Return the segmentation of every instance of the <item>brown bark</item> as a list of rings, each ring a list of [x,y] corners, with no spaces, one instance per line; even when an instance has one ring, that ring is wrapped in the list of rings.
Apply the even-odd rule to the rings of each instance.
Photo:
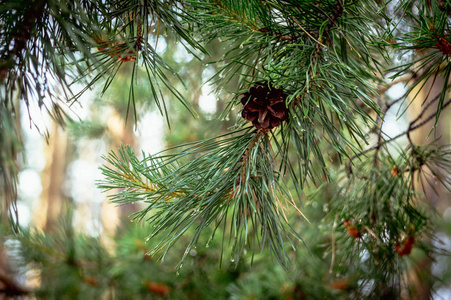
[[[414,145],[422,145],[427,144],[440,137],[437,143],[441,145],[450,144],[450,117],[449,119],[450,108],[448,107],[442,111],[437,127],[431,132],[435,119],[418,129],[414,131],[410,134],[410,138]],[[429,257],[424,256],[422,260],[418,262],[416,268],[411,270],[409,276],[414,286],[416,299],[430,299],[432,290],[433,281],[431,279],[431,270],[432,262]],[[416,118],[431,99],[439,95],[442,90],[444,83],[443,78],[439,77],[435,81],[429,80],[412,103],[408,111],[410,119]],[[429,185],[425,184],[425,191],[421,190],[421,184],[415,181],[415,186],[420,192],[424,192],[427,200],[433,204],[439,211],[443,211],[448,205],[449,193],[444,187],[439,184],[433,187]],[[438,100],[436,105],[432,105],[423,116],[429,116],[437,111]],[[424,182],[435,182],[435,178],[427,178],[430,180]],[[416,89],[410,94],[414,95],[418,92]],[[445,103],[449,98],[448,94],[445,96]]]
[[[134,148],[135,144],[135,137],[133,129],[133,125],[129,121],[127,125],[122,117],[122,114],[115,109],[108,119],[107,124],[108,132],[110,136],[110,144],[109,148],[115,151],[122,146],[120,144],[128,145]],[[108,235],[113,237],[116,232],[118,227],[120,227],[121,221],[126,221],[129,217],[130,214],[136,211],[136,209],[133,204],[118,206],[108,201],[104,201],[102,204],[102,212],[101,219],[104,232]],[[115,194],[119,191],[113,190],[106,193],[108,196]]]
[[[62,211],[64,199],[62,191],[62,187],[66,173],[67,165],[66,153],[67,147],[67,134],[54,122],[53,122],[48,143],[45,148],[45,152],[46,164],[41,176],[43,190],[41,196],[41,206],[36,214],[34,222],[37,227],[47,230],[53,230],[57,225],[58,219]]]

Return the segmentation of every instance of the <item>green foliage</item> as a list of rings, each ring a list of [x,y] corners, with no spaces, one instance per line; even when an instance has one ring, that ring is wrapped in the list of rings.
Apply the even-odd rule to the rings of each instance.
[[[426,2],[417,4],[418,13],[415,14],[406,7],[404,12],[409,18],[409,26],[413,27],[408,30],[402,29],[399,36],[390,38],[389,45],[399,52],[399,57],[410,57],[410,59],[406,59],[398,66],[390,70],[394,72],[393,79],[407,74],[412,75],[412,83],[409,88],[409,93],[416,87],[423,88],[427,80],[432,79],[434,83],[438,77],[442,77],[444,82],[438,103],[434,127],[436,126],[441,112],[444,107],[446,95],[449,90],[449,82],[451,71],[451,67],[448,58],[451,53],[451,46],[448,40],[451,29],[448,17],[443,8],[438,5],[438,1]],[[424,104],[425,99],[418,99]],[[401,25],[406,25],[404,21]],[[415,99],[416,95],[412,98]]]
[[[56,299],[65,289],[76,295],[123,297],[130,294],[146,297],[147,291],[173,289],[173,297],[250,299],[273,298],[388,298],[417,295],[407,273],[425,259],[434,258],[441,253],[432,244],[435,238],[433,219],[434,210],[427,202],[427,194],[416,187],[419,178],[424,192],[431,184],[431,178],[450,188],[450,152],[448,146],[413,144],[411,133],[434,119],[436,125],[441,112],[451,101],[446,98],[451,74],[448,5],[441,1],[348,1],[340,0],[210,1],[206,0],[178,1],[23,1],[9,1],[0,10],[1,23],[0,74],[2,100],[0,114],[8,113],[15,94],[29,106],[33,99],[62,122],[64,115],[46,82],[48,73],[58,79],[67,101],[75,101],[96,83],[104,80],[101,95],[112,86],[115,76],[130,79],[125,95],[113,105],[127,117],[133,107],[135,122],[138,90],[148,90],[162,115],[170,115],[162,94],[168,91],[195,116],[189,102],[169,79],[176,71],[158,54],[151,38],[166,30],[190,52],[202,59],[208,54],[203,45],[217,43],[226,49],[224,55],[209,62],[217,73],[210,79],[219,95],[223,89],[232,87],[233,98],[221,112],[225,118],[252,102],[259,105],[247,106],[262,125],[268,114],[289,116],[281,125],[252,127],[243,115],[227,133],[167,149],[153,156],[143,153],[140,159],[127,145],[109,154],[102,169],[105,178],[97,184],[102,190],[115,190],[111,198],[115,204],[142,202],[147,206],[133,215],[133,220],[150,223],[143,231],[152,244],[150,249],[143,245],[142,231],[121,240],[116,254],[110,254],[98,240],[79,241],[67,223],[60,234],[50,235],[23,232],[21,249],[38,249],[21,255],[25,261],[42,262],[41,275],[61,280],[55,290],[43,283],[36,295]],[[177,269],[191,262],[196,265],[191,253],[202,253],[203,265],[229,257],[238,269],[209,280],[202,270],[187,270],[188,279],[159,285],[147,278],[145,253],[158,254],[162,261],[171,257],[171,248],[182,257]],[[382,130],[388,110],[396,104],[405,102],[415,88],[424,89],[427,79],[434,84],[439,76],[445,80],[438,95],[417,99],[419,92],[409,99],[423,102],[423,108],[402,133],[390,139]],[[13,125],[10,118],[1,124],[1,146],[15,148],[0,158],[6,185],[14,186],[13,158],[18,148],[13,136],[2,133]],[[389,102],[383,93],[395,82],[409,82],[407,93],[400,98]],[[249,91],[268,82],[267,97],[274,86],[288,96],[270,99]],[[198,249],[205,240],[218,246],[218,255]],[[393,143],[404,135],[409,143],[393,151]],[[87,124],[83,131],[100,132],[103,126]],[[284,111],[275,112],[271,105],[284,101]],[[155,280],[169,282],[166,272],[160,272]],[[73,83],[83,84],[82,91],[71,93]],[[268,255],[281,264],[267,267]],[[284,271],[292,276],[293,284],[287,284]],[[50,106],[44,100],[48,95],[53,102]],[[309,204],[318,206],[324,210],[310,209]],[[252,262],[257,273],[248,270]],[[399,117],[408,108],[401,106]],[[186,287],[177,295],[177,287]],[[393,58],[402,56],[401,63]],[[385,75],[394,81],[387,83]]]
[[[248,262],[240,262],[237,267],[229,267],[225,265],[220,269],[217,263],[221,246],[221,242],[211,242],[208,249],[204,248],[191,251],[185,267],[178,272],[178,276],[174,276],[172,264],[176,262],[183,251],[181,247],[175,247],[173,253],[166,258],[167,264],[159,263],[147,253],[150,246],[144,239],[149,229],[148,226],[129,226],[115,237],[116,244],[115,249],[106,247],[99,237],[89,237],[72,231],[70,214],[61,217],[60,230],[52,233],[41,233],[30,230],[22,230],[21,234],[14,236],[15,243],[10,243],[10,250],[15,253],[15,259],[17,263],[40,278],[41,284],[34,294],[41,299],[69,299],[106,297],[110,299],[125,299],[133,295],[133,299],[210,299],[215,298],[224,299],[229,296],[229,287],[250,270]],[[279,283],[291,287],[291,281],[277,265],[272,274],[277,274]],[[264,269],[270,266],[269,261],[262,256],[257,264]],[[267,285],[274,279],[268,276]],[[277,292],[277,287],[273,286],[272,293]]]
[[[238,126],[246,128],[233,132],[232,139],[225,136],[188,145],[175,154],[165,153],[138,161],[132,152],[122,149],[118,157],[112,152],[107,161],[118,169],[102,168],[107,180],[99,185],[103,189],[126,188],[112,197],[115,202],[125,203],[143,200],[150,205],[135,216],[138,220],[146,219],[156,226],[154,233],[165,236],[163,244],[155,250],[168,249],[192,224],[197,224],[197,232],[185,253],[194,247],[201,231],[207,226],[229,226],[234,259],[238,261],[245,247],[254,251],[266,244],[282,265],[287,265],[283,241],[293,235],[297,241],[301,238],[286,223],[285,212],[289,206],[296,207],[286,179],[291,179],[297,198],[302,197],[304,185],[308,180],[320,181],[329,176],[320,140],[331,145],[340,157],[349,157],[348,151],[356,153],[360,150],[355,145],[365,140],[362,126],[375,124],[363,106],[379,112],[378,108],[371,98],[373,73],[380,64],[375,60],[381,51],[376,45],[377,37],[368,28],[370,19],[376,20],[371,10],[352,4],[343,7],[340,3],[324,3],[318,7],[313,3],[304,3],[305,7],[297,5],[287,6],[281,2],[265,3],[254,1],[239,4],[232,2],[213,3],[194,1],[186,5],[192,10],[198,35],[207,41],[217,37],[228,43],[229,50],[221,61],[223,66],[213,78],[219,87],[238,74],[242,79],[241,90],[248,88],[257,80],[270,80],[274,86],[282,86],[289,95],[288,102],[290,116],[289,121],[278,130],[249,130],[241,120]],[[228,108],[241,107],[240,97],[235,97]],[[305,11],[315,11],[315,19],[306,19]],[[342,38],[350,40],[350,44],[337,42]],[[349,36],[339,28],[350,28]],[[315,39],[309,32],[319,32]],[[349,58],[347,47],[353,49]],[[288,154],[293,148],[295,155]],[[230,225],[226,221],[230,214]],[[342,17],[344,9],[348,14]]]
[[[323,221],[332,240],[325,243],[325,256],[331,261],[330,274],[347,274],[347,278],[336,277],[330,284],[337,285],[339,280],[354,297],[386,297],[415,292],[412,284],[403,279],[410,266],[418,262],[416,256],[419,249],[423,250],[421,257],[437,254],[429,242],[435,234],[430,220],[433,209],[424,204],[424,196],[415,187],[416,176],[427,180],[429,171],[445,186],[449,188],[448,147],[414,145],[410,138],[410,132],[423,126],[449,104],[444,97],[447,88],[448,48],[447,33],[448,19],[443,9],[433,5],[432,11],[427,1],[418,4],[418,13],[414,13],[408,3],[400,2],[398,7],[379,6],[373,1],[356,2],[326,1],[320,3],[308,1],[219,1],[190,1],[184,5],[195,17],[190,24],[201,41],[206,42],[218,39],[227,49],[222,59],[215,62],[219,67],[218,72],[210,79],[219,89],[233,79],[239,78],[239,88],[223,114],[242,109],[242,95],[262,82],[268,82],[287,93],[288,120],[279,127],[265,129],[248,127],[244,119],[239,119],[234,130],[225,135],[169,149],[151,157],[140,159],[129,149],[122,147],[118,155],[111,151],[102,170],[106,178],[98,184],[101,189],[122,189],[111,197],[115,203],[145,202],[148,206],[133,216],[138,221],[144,220],[154,226],[149,237],[160,237],[160,242],[151,253],[163,251],[162,258],[192,225],[196,229],[178,267],[182,266],[188,254],[198,244],[202,231],[213,228],[211,239],[217,228],[223,227],[223,241],[229,240],[232,261],[242,261],[244,252],[267,248],[289,273],[291,261],[289,248],[298,248],[302,235],[295,224],[306,220],[292,221],[294,211],[303,214],[296,206],[309,189],[310,184],[322,185],[325,190],[316,192],[316,197],[325,199],[327,211]],[[441,94],[431,99],[417,117],[411,121],[407,130],[394,138],[387,138],[382,130],[384,114],[397,102],[404,100],[411,90],[433,75],[445,74],[445,82]],[[384,73],[394,71],[391,78],[401,81],[402,77],[410,74],[414,82],[404,96],[392,102],[383,103]],[[266,292],[263,278],[258,279],[253,276],[228,288],[236,297],[262,297]],[[424,49],[438,47],[418,59],[408,59],[390,70],[391,56],[411,50],[417,44],[419,40]],[[405,134],[410,144],[393,156],[387,145]],[[409,22],[421,24],[415,31],[404,31],[403,26]],[[373,132],[377,135],[376,145],[363,150]],[[425,117],[426,109],[438,102],[437,112]],[[398,20],[399,13],[408,13],[408,17]],[[272,111],[260,111],[259,118]],[[425,73],[416,78],[419,69]],[[360,159],[368,154],[373,159]],[[248,101],[263,101],[256,98]]]
[[[11,107],[0,106],[0,149],[4,149],[0,153],[0,183],[2,203],[1,208],[3,222],[6,218],[10,217],[10,224],[17,229],[16,219],[17,213],[17,209],[14,200],[17,196],[17,192],[16,188],[18,168],[16,161],[17,155],[22,148],[20,135],[17,133],[15,116],[12,114]]]
[[[196,116],[196,113],[178,90],[173,85],[170,80],[177,77],[174,71],[156,52],[155,45],[150,44],[152,35],[158,37],[163,30],[173,33],[192,52],[206,53],[187,28],[181,24],[181,19],[190,20],[189,16],[176,1],[108,1],[86,0],[67,1],[47,0],[3,1],[0,10],[0,113],[6,115],[20,109],[15,99],[23,101],[28,111],[30,122],[40,131],[44,130],[34,123],[33,117],[36,110],[43,110],[62,126],[68,119],[67,110],[88,90],[93,88],[96,83],[104,83],[101,95],[109,88],[119,71],[125,69],[129,80],[125,118],[132,110],[135,122],[137,118],[135,103],[136,88],[144,83],[149,86],[151,97],[156,104],[162,115],[166,114],[166,107],[161,89],[167,90]],[[1,118],[5,122],[0,129],[3,141],[1,151],[9,155],[0,161],[4,188],[9,191],[4,200],[4,214],[15,205],[16,172],[9,166],[16,159],[15,154],[20,148],[15,146],[12,152],[7,142],[9,133],[18,131],[13,121],[8,127],[6,116]],[[20,138],[14,143],[20,145]]]
[[[112,151],[107,160],[114,168],[102,168],[103,174],[111,180],[100,183],[99,187],[109,190],[118,186],[118,181],[125,190],[114,195],[113,201],[125,203],[143,200],[150,206],[135,215],[136,220],[146,219],[156,226],[151,236],[158,234],[163,235],[163,240],[154,252],[164,248],[168,250],[179,237],[193,224],[198,224],[195,237],[186,250],[181,264],[195,245],[200,234],[204,227],[214,224],[215,228],[222,226],[230,226],[234,260],[238,261],[245,246],[255,251],[262,247],[268,246],[279,261],[284,262],[284,250],[280,248],[280,241],[290,232],[299,238],[280,218],[286,208],[284,204],[295,205],[290,194],[278,179],[281,175],[272,156],[273,150],[265,147],[270,145],[263,134],[241,129],[236,137],[223,136],[220,140],[214,139],[187,145],[183,151],[172,155],[164,153],[156,157],[145,157],[142,161],[138,160],[130,148],[122,148],[118,156]],[[249,239],[249,232],[262,232],[261,240]],[[277,195],[284,197],[286,203],[275,203]],[[231,214],[230,225],[226,224],[229,210]],[[197,154],[201,154],[193,160],[185,160]],[[253,157],[267,158],[257,160]],[[201,155],[207,151],[209,155]]]

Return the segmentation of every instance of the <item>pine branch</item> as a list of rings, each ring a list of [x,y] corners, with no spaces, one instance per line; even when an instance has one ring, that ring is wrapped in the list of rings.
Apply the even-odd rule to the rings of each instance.
[[[215,222],[215,229],[222,223],[226,226],[227,218],[231,217],[229,234],[232,241],[233,257],[238,262],[245,247],[256,252],[259,246],[267,246],[281,263],[286,266],[286,256],[282,242],[282,236],[294,235],[298,239],[297,234],[284,223],[288,221],[285,215],[281,221],[279,214],[284,216],[286,208],[283,202],[291,206],[295,206],[291,196],[287,192],[274,159],[274,153],[271,149],[267,134],[265,130],[253,131],[246,129],[235,132],[236,136],[225,135],[221,140],[212,139],[182,147],[187,149],[175,154],[163,153],[155,157],[147,157],[141,161],[137,160],[130,148],[121,148],[118,156],[111,152],[107,160],[114,168],[103,167],[102,171],[107,180],[99,183],[99,187],[106,190],[116,188],[125,189],[113,196],[113,202],[126,203],[143,200],[149,205],[144,210],[135,214],[134,218],[138,220],[145,219],[156,226],[150,237],[160,235],[162,240],[152,253],[165,249],[163,256],[180,236],[193,224],[198,225],[196,234],[190,242],[179,266],[183,264],[189,251],[197,244],[200,233],[206,227]],[[194,160],[185,160],[194,155]],[[285,200],[275,200],[280,197]],[[152,211],[152,216],[147,215]]]
[[[404,136],[408,137],[411,145],[413,144],[409,137],[411,132],[415,130],[420,128],[428,123],[436,117],[436,112],[432,113],[426,117],[423,121],[415,125],[423,116],[427,109],[433,104],[440,99],[441,94],[439,94],[430,101],[422,110],[417,116],[416,118],[409,123],[408,129],[401,133],[400,133],[394,137],[387,139],[382,139],[382,134],[380,134],[377,144],[356,154],[350,158],[350,164],[355,158],[359,158],[362,155],[364,155],[369,152],[376,150],[376,152],[383,146],[388,143],[392,142]],[[443,104],[442,109],[446,107],[451,104],[451,100],[450,100]]]

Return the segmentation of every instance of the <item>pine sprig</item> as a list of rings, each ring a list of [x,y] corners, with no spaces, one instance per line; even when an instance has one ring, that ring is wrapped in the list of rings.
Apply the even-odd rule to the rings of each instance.
[[[162,240],[152,253],[164,250],[163,257],[176,240],[191,226],[197,225],[197,230],[182,259],[181,266],[190,249],[196,246],[201,230],[210,225],[215,228],[212,235],[218,226],[230,226],[228,233],[233,251],[233,260],[238,262],[245,248],[255,252],[267,246],[281,263],[286,266],[286,255],[283,242],[290,234],[301,239],[289,226],[285,214],[289,206],[296,206],[283,181],[267,131],[245,129],[234,132],[235,136],[227,135],[219,139],[212,139],[184,146],[178,154],[162,153],[155,157],[146,157],[140,162],[129,148],[120,148],[119,156],[111,152],[106,161],[115,167],[103,167],[102,171],[107,179],[99,183],[99,187],[106,190],[116,188],[124,189],[111,197],[114,202],[123,204],[143,200],[149,206],[133,216],[139,221],[144,219],[154,225],[155,229],[149,237],[160,235]]]
[[[107,1],[102,14],[115,17],[107,22],[102,23],[101,34],[93,35],[94,45],[99,51],[95,53],[99,60],[98,64],[86,70],[77,80],[89,80],[85,88],[75,95],[75,100],[100,80],[106,79],[102,94],[108,89],[120,69],[124,68],[124,64],[130,63],[134,66],[130,70],[130,85],[126,118],[131,110],[136,121],[135,90],[138,83],[138,68],[142,67],[146,76],[151,89],[153,98],[161,114],[166,116],[169,125],[166,106],[163,97],[162,89],[164,88],[175,96],[190,112],[194,116],[198,116],[183,95],[178,91],[170,81],[169,76],[173,75],[183,84],[183,80],[176,73],[156,52],[156,45],[150,45],[149,36],[155,35],[157,43],[160,33],[160,27],[173,32],[176,38],[186,44],[186,49],[196,56],[196,51],[206,54],[206,50],[195,40],[191,36],[186,27],[181,24],[180,19],[182,15],[187,22],[190,18],[189,14],[185,14],[175,1],[131,1]],[[90,76],[93,70],[97,71],[94,76]]]
[[[375,73],[380,71],[381,63],[377,60],[385,55],[378,47],[378,38],[368,26],[368,21],[372,19],[375,30],[382,29],[371,10],[372,2],[364,9],[357,5],[335,1],[321,4],[311,3],[298,3],[249,1],[244,4],[227,1],[208,3],[194,1],[190,4],[197,10],[205,9],[208,13],[198,16],[198,34],[208,40],[218,37],[228,44],[228,50],[221,61],[224,65],[211,80],[220,87],[238,74],[243,78],[242,93],[257,81],[270,81],[275,86],[283,87],[284,91],[289,94],[288,103],[292,105],[291,119],[289,123],[290,133],[283,138],[283,143],[293,143],[298,154],[302,154],[301,164],[305,160],[314,160],[320,164],[321,171],[312,170],[308,162],[304,164],[306,170],[298,177],[297,184],[304,185],[308,177],[317,181],[327,173],[324,155],[320,149],[321,145],[320,140],[329,142],[341,158],[348,156],[350,151],[356,153],[360,150],[360,143],[365,140],[362,127],[373,126],[374,122],[368,113],[367,108],[381,114],[379,107],[372,99],[375,93]],[[235,12],[247,11],[245,21],[239,22]],[[239,104],[239,96],[228,106],[229,110]],[[282,145],[282,149],[287,149],[287,145]]]
[[[410,265],[415,258],[414,251],[424,251],[423,255],[432,256],[439,254],[430,243],[435,234],[430,221],[434,210],[419,191],[415,190],[416,178],[424,176],[422,172],[440,174],[439,180],[446,178],[445,173],[446,165],[442,167],[434,163],[438,153],[447,160],[449,153],[448,147],[437,146],[433,144],[414,148],[398,149],[401,155],[394,159],[385,149],[376,157],[379,163],[375,165],[373,160],[365,160],[355,165],[352,173],[343,173],[333,181],[341,183],[328,205],[329,211],[326,220],[334,231],[333,245],[330,249],[333,258],[331,269],[342,274],[359,273],[360,285],[358,292],[363,296],[381,297],[388,294],[398,294],[402,291],[415,291],[415,283],[410,281],[404,274],[409,271]],[[358,254],[363,252],[367,253],[363,256]],[[446,172],[449,177],[449,168]]]
[[[105,82],[101,94],[109,88],[118,72],[125,69],[129,71],[130,85],[126,118],[132,110],[136,121],[135,94],[140,64],[149,83],[154,100],[162,115],[167,115],[162,90],[169,91],[196,117],[195,112],[187,101],[171,82],[174,77],[182,81],[155,51],[156,45],[150,45],[149,36],[159,36],[163,29],[171,32],[192,52],[206,53],[202,46],[194,39],[186,26],[181,23],[181,19],[190,20],[190,16],[177,1],[105,1],[91,0],[59,1],[55,0],[43,1],[19,0],[21,1],[3,1],[0,10],[0,106],[1,114],[19,110],[15,99],[23,100],[28,110],[30,123],[40,130],[32,119],[32,111],[37,108],[45,111],[62,127],[69,118],[67,111],[87,91],[93,88],[97,82]],[[9,157],[1,161],[0,169],[11,174],[3,176],[5,188],[10,191],[11,203],[15,202],[15,171],[7,165],[17,157]],[[2,152],[9,153],[6,143],[2,143]],[[5,131],[7,127],[6,120],[1,130]],[[7,139],[8,132],[0,134]],[[10,208],[5,207],[5,212]]]
[[[416,6],[418,10],[418,14],[413,14],[406,5],[408,3],[401,3],[399,8],[408,16],[412,29],[405,30],[403,24],[396,27],[395,33],[399,36],[384,44],[387,46],[392,47],[398,52],[399,57],[409,57],[409,59],[404,59],[401,64],[389,70],[395,73],[390,77],[394,79],[407,75],[411,76],[411,83],[408,91],[412,96],[410,102],[417,98],[419,92],[413,93],[414,89],[422,90],[428,80],[435,82],[438,77],[442,77],[444,81],[435,117],[434,127],[436,126],[445,102],[446,94],[448,90],[451,72],[451,65],[449,62],[449,56],[451,52],[450,36],[451,30],[446,12],[440,8],[437,2],[420,1]],[[418,100],[425,101],[428,99]]]

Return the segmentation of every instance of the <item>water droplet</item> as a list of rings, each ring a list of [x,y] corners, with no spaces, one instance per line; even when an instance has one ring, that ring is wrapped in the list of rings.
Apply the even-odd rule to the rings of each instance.
[[[150,239],[150,237],[148,237],[144,240],[146,240],[147,243]]]
[[[238,47],[241,49],[245,48],[244,47],[242,44]]]
[[[196,256],[197,255],[197,251],[195,249],[191,249],[189,253],[191,256]]]
[[[233,258],[231,258],[230,261],[233,262],[236,260]]]

